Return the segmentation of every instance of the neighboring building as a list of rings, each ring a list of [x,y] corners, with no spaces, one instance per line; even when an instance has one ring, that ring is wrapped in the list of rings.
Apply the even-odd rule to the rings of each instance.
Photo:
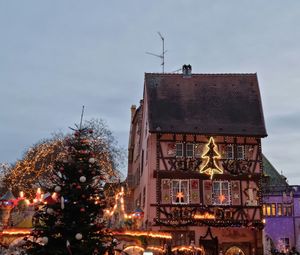
[[[279,252],[288,253],[292,247],[296,247],[299,252],[300,248],[300,186],[289,185],[285,177],[279,173],[267,159],[263,156],[265,178],[266,177],[263,187],[263,213],[266,220],[266,224],[264,230],[264,246],[266,255],[271,254],[271,251],[278,250]]]
[[[143,228],[148,230],[170,232],[173,236],[171,247],[178,247],[191,244],[204,247],[206,255],[229,254],[263,255],[262,236],[263,225],[261,187],[263,169],[261,147],[261,138],[267,137],[258,82],[256,74],[191,74],[191,66],[183,66],[183,74],[145,73],[144,95],[139,107],[131,106],[131,126],[129,142],[128,171],[127,181],[130,189],[130,198],[126,200],[129,212],[139,206],[144,210]]]

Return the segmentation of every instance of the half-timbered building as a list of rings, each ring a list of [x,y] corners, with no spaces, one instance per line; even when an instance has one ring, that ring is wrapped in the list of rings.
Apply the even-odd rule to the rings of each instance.
[[[127,182],[131,191],[127,204],[130,211],[139,206],[144,212],[143,229],[171,232],[173,237],[171,247],[178,247],[186,245],[203,246],[207,255],[214,254],[262,254],[262,231],[263,225],[261,186],[263,165],[262,160],[261,138],[267,137],[264,120],[257,74],[192,74],[190,65],[184,65],[182,74],[146,73],[145,77],[143,98],[138,107],[132,105],[129,145]]]

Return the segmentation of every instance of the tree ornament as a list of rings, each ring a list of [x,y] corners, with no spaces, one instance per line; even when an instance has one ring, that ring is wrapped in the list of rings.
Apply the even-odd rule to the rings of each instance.
[[[61,187],[60,186],[56,186],[54,190],[56,192],[60,192],[61,191]]]
[[[77,240],[81,240],[83,236],[82,235],[81,233],[77,233],[75,236],[75,237]]]
[[[79,180],[80,180],[80,182],[84,183],[86,181],[86,177],[85,176],[81,176]]]
[[[54,212],[55,211],[51,208],[47,208],[46,212],[50,215],[52,215]]]
[[[90,158],[89,161],[89,163],[94,164],[95,162],[95,158]]]
[[[42,242],[43,244],[47,244],[48,242],[48,236],[47,238],[46,236],[42,238]]]
[[[76,189],[81,189],[81,186],[78,184],[76,187]]]
[[[85,208],[81,208],[80,211],[81,212],[85,212]]]

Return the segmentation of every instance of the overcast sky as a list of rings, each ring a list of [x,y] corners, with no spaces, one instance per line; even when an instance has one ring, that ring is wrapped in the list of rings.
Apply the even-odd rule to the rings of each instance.
[[[299,74],[300,48],[300,0],[231,0],[223,1],[199,0],[105,1],[37,0],[15,1],[0,0],[0,86],[1,90],[0,111],[0,162],[13,162],[21,157],[27,147],[56,131],[65,131],[79,121],[82,104],[86,106],[86,118],[104,118],[122,146],[127,147],[131,104],[137,104],[142,97],[144,72],[161,72],[160,59],[144,54],[148,51],[160,54],[161,44],[157,31],[164,35],[167,52],[165,69],[167,73],[177,70],[184,64],[191,64],[194,72],[198,73],[239,72],[257,72],[259,80],[267,129],[269,136],[263,140],[263,151],[275,167],[287,176],[291,184],[300,184],[300,170],[298,162],[300,158],[300,78]]]

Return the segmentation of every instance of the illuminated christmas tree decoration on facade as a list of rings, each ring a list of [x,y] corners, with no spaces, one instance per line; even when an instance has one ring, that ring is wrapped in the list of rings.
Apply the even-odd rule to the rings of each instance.
[[[223,174],[223,170],[219,168],[216,162],[216,159],[220,159],[221,157],[217,150],[215,142],[213,138],[214,137],[210,137],[209,141],[206,145],[207,150],[201,155],[202,159],[206,159],[207,160],[204,166],[200,169],[200,173],[206,173],[204,174],[210,175],[210,179],[212,179],[214,174]]]

